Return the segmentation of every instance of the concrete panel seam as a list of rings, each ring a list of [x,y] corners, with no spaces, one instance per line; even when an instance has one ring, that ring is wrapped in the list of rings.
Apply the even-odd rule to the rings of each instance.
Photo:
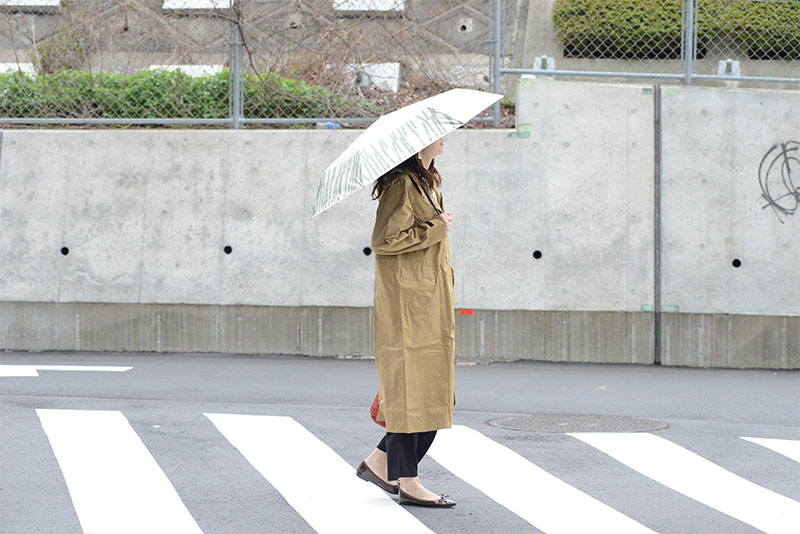
[[[143,180],[144,182],[143,187],[144,189],[143,193],[142,212],[141,229],[140,246],[139,267],[138,265],[139,272],[138,289],[137,302],[142,303],[142,290],[144,271],[144,253],[147,231],[148,196],[148,192],[149,180],[148,173],[143,173]]]

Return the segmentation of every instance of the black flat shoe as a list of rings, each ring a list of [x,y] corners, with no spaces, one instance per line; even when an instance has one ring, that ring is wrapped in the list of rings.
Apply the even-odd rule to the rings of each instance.
[[[400,490],[399,491],[399,504],[429,507],[451,507],[456,505],[456,502],[449,499],[444,495],[441,495],[438,500],[420,500]]]
[[[384,481],[371,470],[363,460],[356,471],[358,477],[364,480],[372,483],[391,494],[398,494],[399,490],[399,485],[393,485]]]

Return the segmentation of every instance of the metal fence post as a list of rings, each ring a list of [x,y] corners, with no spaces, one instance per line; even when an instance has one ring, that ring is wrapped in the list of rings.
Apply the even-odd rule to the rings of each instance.
[[[243,113],[242,76],[242,52],[243,40],[240,32],[238,10],[238,0],[234,0],[231,5],[230,30],[230,57],[229,61],[230,65],[229,74],[229,117],[232,128],[236,129],[241,128],[241,120]]]
[[[492,88],[495,93],[500,93],[500,85],[502,53],[503,7],[502,0],[493,0],[493,34],[492,38],[493,48],[492,75]],[[501,124],[501,106],[500,102],[496,102],[493,106],[493,125],[498,128]]]
[[[682,65],[684,77],[684,83],[688,85],[692,85],[692,77],[694,73],[697,50],[697,43],[695,13],[696,0],[683,0],[683,7],[684,11],[682,19],[683,26],[682,31]]]

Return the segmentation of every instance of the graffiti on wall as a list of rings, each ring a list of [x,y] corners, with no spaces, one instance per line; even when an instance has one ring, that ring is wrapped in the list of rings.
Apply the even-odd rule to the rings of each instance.
[[[800,142],[794,141],[773,145],[764,156],[759,164],[758,175],[763,197],[767,203],[762,209],[771,208],[782,224],[787,218],[797,212],[800,205]]]

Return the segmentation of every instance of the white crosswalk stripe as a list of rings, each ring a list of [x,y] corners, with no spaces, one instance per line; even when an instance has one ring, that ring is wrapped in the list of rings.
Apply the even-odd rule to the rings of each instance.
[[[121,411],[40,409],[36,411],[62,473],[82,530],[86,533],[202,533],[200,528],[165,474]],[[322,534],[372,532],[381,524],[381,532],[432,533],[431,529],[382,490],[355,477],[355,468],[292,417],[280,416],[207,413],[203,414],[219,432],[217,440],[223,454],[241,455],[283,498],[312,529]],[[439,431],[429,452],[433,460],[501,506],[547,534],[596,532],[653,533],[652,529],[552,475],[508,447],[471,428],[457,425],[451,429]],[[800,522],[800,503],[748,481],[698,455],[659,436],[646,433],[576,433],[570,435],[604,453],[641,474],[677,492],[766,533],[795,533]],[[800,444],[797,440],[742,437],[747,440],[800,462]],[[281,531],[281,524],[268,524],[268,531]],[[609,476],[620,477],[619,470]]]
[[[166,476],[122,413],[118,411],[37,409],[37,413],[65,479],[78,518],[84,533],[144,534],[194,534],[202,532]]]
[[[573,433],[572,436],[594,447],[642,474],[695,500],[722,512],[769,534],[796,534],[800,528],[800,503],[748,481],[698,455],[663,438],[649,433]]]
[[[25,365],[0,364],[0,377],[39,377],[38,371],[69,371],[73,372],[77,371],[84,372],[124,372],[132,369],[132,367],[118,366],[90,366],[68,365],[37,365],[39,364]]]
[[[654,533],[650,529],[566,483],[535,465],[515,452],[468,427],[454,425],[451,429],[439,431],[429,452],[432,458],[455,475],[478,489],[497,502],[548,534],[595,532],[632,533]]]
[[[740,438],[770,449],[791,459],[797,462],[800,462],[800,440],[779,439],[769,438],[742,437]]]
[[[413,533],[432,532],[426,526],[397,504],[382,490],[357,478],[352,467],[329,447],[292,418],[280,416],[217,414],[206,415],[225,437],[284,497],[293,508],[319,533],[374,533],[378,524],[381,532]]]

